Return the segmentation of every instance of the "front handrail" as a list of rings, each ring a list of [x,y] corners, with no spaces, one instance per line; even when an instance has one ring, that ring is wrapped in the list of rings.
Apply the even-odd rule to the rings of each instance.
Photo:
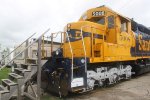
[[[86,56],[86,51],[84,39],[83,34],[83,28],[86,26],[82,26],[84,27],[81,27],[81,31],[82,39],[82,43],[84,51],[85,59],[85,73],[87,73],[87,62],[86,58],[87,54]]]
[[[81,35],[83,48],[84,52],[84,56],[85,62],[84,61],[85,65],[84,64],[85,68],[85,73],[87,73],[87,61],[86,57],[87,57],[86,49],[84,39],[83,32],[83,28],[88,27],[90,27],[92,30],[92,28],[100,30],[100,29],[97,28],[92,26],[84,25],[86,26],[82,26],[81,29]],[[68,33],[69,32],[66,32],[68,40],[69,46],[71,53],[72,57],[71,55],[72,59],[72,66],[71,64],[72,68],[71,66],[72,74],[71,80],[73,80],[73,69],[74,59],[73,50],[71,45],[70,40]],[[104,38],[104,33],[103,35],[103,40]]]
[[[51,54],[52,56],[53,48],[53,39],[56,38],[57,38],[58,34],[61,34],[61,43],[60,48],[62,46],[62,42],[63,42],[62,38],[62,34],[65,32],[60,31],[56,33],[52,33],[50,37],[51,37]],[[55,34],[55,35],[54,36],[54,34]]]
[[[73,82],[73,67],[74,59],[73,54],[73,50],[71,45],[70,40],[68,33],[69,32],[65,32],[67,35],[69,46],[72,57],[72,61],[71,68],[72,72],[71,75],[72,73],[71,79]]]
[[[100,30],[102,30],[93,26],[85,25],[86,26],[82,26],[81,29],[82,40],[83,50],[84,48],[85,61],[85,73],[87,73],[87,62],[86,58],[87,54],[86,56],[86,50],[85,43],[83,37],[84,39],[83,34],[83,28],[91,28],[92,30],[92,28]],[[103,35],[103,43],[104,41],[104,33]],[[93,50],[92,52],[92,57],[93,55]],[[92,31],[91,30],[91,32],[92,32]],[[93,41],[93,40],[92,39],[92,41]],[[104,49],[104,48],[103,47],[103,49]]]
[[[102,30],[96,27],[93,26],[90,26],[90,25],[85,25],[85,26],[82,26],[83,29],[85,27],[86,28],[87,27],[87,28],[91,28],[91,29],[93,28],[98,30]],[[105,38],[104,33],[103,33],[103,43],[104,43],[104,38]],[[105,49],[103,48],[103,49]],[[103,46],[104,47],[104,46]],[[93,54],[92,55],[93,55]]]
[[[33,37],[36,33],[33,34],[23,42],[12,51],[1,60],[0,61],[1,62],[11,55],[12,53],[20,47],[28,40]]]
[[[57,37],[59,33],[63,33],[64,32],[60,31],[56,33],[51,33],[53,34],[57,34],[52,38],[56,38]]]
[[[29,45],[23,50],[18,54],[11,60],[6,64],[1,67],[0,70],[0,71],[13,61],[21,54],[35,43],[44,36],[45,33],[46,34],[50,29],[50,28],[46,30],[43,34],[39,36],[39,38],[38,38]]]

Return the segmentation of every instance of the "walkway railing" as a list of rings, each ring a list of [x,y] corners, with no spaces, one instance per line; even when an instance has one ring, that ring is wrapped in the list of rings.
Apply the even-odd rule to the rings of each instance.
[[[15,60],[19,55],[23,53],[36,42],[40,39],[41,39],[42,35],[43,37],[45,33],[46,34],[50,29],[47,30],[38,38],[26,47],[24,48],[26,49],[24,49],[11,60],[7,63],[4,65],[0,67],[0,71],[1,70],[7,66],[9,64]],[[35,35],[35,33],[32,35],[27,39],[25,39],[27,40],[25,41],[20,45],[8,55],[6,55],[8,56],[4,58],[6,59],[8,57],[17,49],[22,45],[23,45],[23,43],[25,43],[28,39],[29,39]]]
[[[7,55],[5,56],[4,57],[1,61],[0,59],[0,62],[4,61],[4,60],[10,56],[11,56],[12,52],[13,53],[20,47],[27,41],[33,37],[36,33],[33,34],[28,38],[24,41],[12,51]]]

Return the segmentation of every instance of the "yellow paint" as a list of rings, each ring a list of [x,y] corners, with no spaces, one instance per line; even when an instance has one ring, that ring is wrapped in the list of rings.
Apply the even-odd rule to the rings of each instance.
[[[132,57],[130,51],[131,47],[135,47],[136,46],[135,41],[135,35],[133,31],[132,33],[131,26],[131,20],[123,16],[104,6],[100,7],[91,9],[87,11],[84,15],[82,15],[78,22],[73,23],[69,23],[69,25],[68,29],[66,25],[65,30],[78,30],[74,33],[76,34],[75,37],[77,39],[81,38],[81,29],[85,32],[87,32],[91,34],[91,36],[89,37],[85,37],[84,40],[86,51],[86,55],[89,59],[90,57],[90,63],[103,62],[123,61],[135,60],[141,58],[150,58],[148,57]],[[71,46],[73,51],[73,56],[76,57],[84,57],[84,51],[82,43],[82,39],[79,40],[71,42]],[[142,50],[148,51],[149,49],[150,51],[150,41],[144,41],[141,36],[139,36],[140,44],[143,45],[138,47]],[[72,57],[69,46],[69,44],[68,42],[63,44],[64,57],[69,58],[67,57],[71,58]],[[99,18],[104,18],[105,20],[105,24],[99,24],[91,21],[96,20]],[[110,16],[114,16],[110,18],[114,18],[114,24],[112,24],[112,28],[108,19]],[[94,38],[94,34],[100,35],[102,37],[100,38]],[[94,16],[92,15],[96,13],[99,12],[99,14],[103,14],[100,16]]]

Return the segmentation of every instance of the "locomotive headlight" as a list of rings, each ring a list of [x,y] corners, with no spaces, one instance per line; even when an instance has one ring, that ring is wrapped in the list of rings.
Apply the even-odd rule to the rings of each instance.
[[[59,53],[58,49],[56,52],[56,55],[60,54]]]
[[[70,31],[70,28],[67,28],[67,31]]]
[[[85,63],[85,59],[81,59],[81,63]]]

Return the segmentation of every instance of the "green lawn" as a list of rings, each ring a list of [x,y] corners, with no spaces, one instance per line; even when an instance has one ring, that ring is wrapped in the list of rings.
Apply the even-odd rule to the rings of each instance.
[[[55,97],[47,95],[48,96],[41,96],[41,100],[62,100],[64,99],[59,99],[59,97]]]
[[[11,69],[9,68],[5,68],[1,70],[0,73],[0,82],[1,84],[1,79],[9,78],[8,77],[8,73],[12,72],[11,71]]]
[[[1,84],[1,79],[5,79],[8,78],[8,73],[12,72],[11,71],[11,68],[5,68],[1,70],[0,73],[0,82]],[[59,97],[52,96],[48,94],[46,95],[41,96],[41,100],[62,100],[64,99],[59,99]],[[26,100],[28,100],[27,98]]]

